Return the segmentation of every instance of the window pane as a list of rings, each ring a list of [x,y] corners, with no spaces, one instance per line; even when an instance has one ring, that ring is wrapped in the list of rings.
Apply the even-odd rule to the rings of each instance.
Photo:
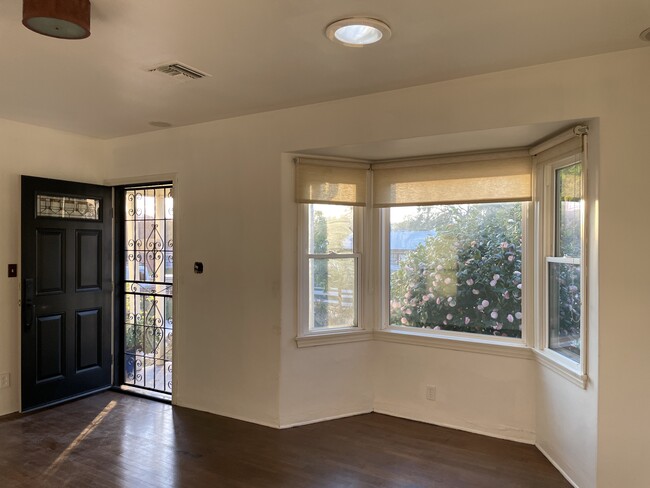
[[[483,204],[444,205],[421,207],[402,207],[390,209],[390,319],[392,325],[521,338],[522,318],[521,298],[522,294],[522,203]]]
[[[582,164],[578,163],[556,170],[556,186],[556,256],[581,257],[581,225],[582,203]]]
[[[50,217],[67,219],[100,220],[101,216],[100,211],[100,200],[92,198],[78,198],[67,196],[59,196],[43,195],[39,194],[37,197],[36,214],[37,217]]]
[[[316,258],[309,260],[310,304],[310,316],[313,320],[311,328],[316,330],[328,328],[351,327],[357,325],[356,314],[356,288],[355,284],[356,278],[355,274],[356,258]]]
[[[309,253],[313,254],[334,252],[337,253],[352,253],[354,248],[353,235],[353,206],[318,204],[311,204],[308,206],[309,218]]]
[[[581,310],[580,265],[550,262],[549,267],[549,348],[577,362],[580,360],[580,346]]]

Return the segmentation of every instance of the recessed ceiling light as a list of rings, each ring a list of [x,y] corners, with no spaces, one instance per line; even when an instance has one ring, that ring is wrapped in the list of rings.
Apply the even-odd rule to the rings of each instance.
[[[326,27],[326,36],[333,41],[349,47],[361,47],[387,40],[391,37],[391,30],[387,24],[376,19],[357,17],[337,20]]]
[[[650,42],[650,28],[648,28],[641,32],[642,33],[638,36],[643,40],[649,42]]]

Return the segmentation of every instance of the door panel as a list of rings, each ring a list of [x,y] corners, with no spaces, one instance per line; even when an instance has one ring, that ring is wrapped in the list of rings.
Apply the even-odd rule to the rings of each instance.
[[[36,230],[36,275],[37,295],[57,293],[64,293],[65,287],[65,277],[64,273],[65,265],[65,234],[64,230],[58,229],[37,229]]]
[[[102,255],[102,248],[101,244],[102,235],[101,231],[91,230],[85,231],[77,231],[76,272],[76,285],[77,291],[84,290],[96,290],[101,288]]]
[[[38,317],[36,321],[37,331],[37,353],[36,358],[38,373],[36,378],[38,382],[62,376],[64,374],[65,362],[64,354],[65,348],[64,325],[64,314]]]
[[[22,181],[22,273],[23,279],[21,368],[22,372],[22,410],[27,411],[109,387],[111,383],[111,304],[112,188],[106,187],[23,176]]]
[[[77,371],[93,367],[99,366],[101,361],[101,331],[102,325],[100,309],[90,310],[77,312],[76,320],[77,342]]]

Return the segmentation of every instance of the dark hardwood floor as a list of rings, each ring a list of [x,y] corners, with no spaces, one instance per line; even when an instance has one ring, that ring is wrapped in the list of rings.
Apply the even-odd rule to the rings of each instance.
[[[364,415],[284,430],[278,430],[112,392],[107,392],[36,413],[25,415],[14,414],[0,418],[0,487],[173,487],[356,487],[566,487],[570,486],[535,447],[377,414]]]

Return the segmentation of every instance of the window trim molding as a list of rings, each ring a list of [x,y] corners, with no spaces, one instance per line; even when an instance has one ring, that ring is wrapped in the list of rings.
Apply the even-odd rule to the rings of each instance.
[[[395,328],[374,330],[373,338],[379,341],[420,346],[490,355],[523,359],[534,359],[530,348],[522,341],[506,342],[502,340],[491,340],[481,337],[476,338],[472,337],[450,336],[419,331],[403,330]]]
[[[316,346],[366,341],[373,339],[373,331],[369,330],[361,329],[357,327],[343,328],[332,331],[324,332],[312,332],[306,335],[295,337],[297,348],[311,347]]]
[[[297,279],[297,331],[296,340],[298,347],[363,340],[355,337],[355,333],[365,332],[364,309],[365,302],[364,298],[365,266],[366,257],[364,251],[365,242],[364,229],[364,207],[353,206],[353,253],[347,253],[343,255],[334,254],[328,258],[327,254],[319,255],[309,254],[309,242],[308,203],[297,203],[298,220]],[[324,331],[315,331],[310,329],[311,318],[309,316],[309,259],[316,257],[327,259],[355,259],[356,264],[355,277],[355,312],[357,325],[352,327],[344,327],[328,329]],[[335,340],[333,336],[342,336]]]
[[[533,348],[531,350],[534,355],[536,362],[583,389],[587,389],[588,379],[588,375],[564,362],[570,360],[549,349],[540,350]]]
[[[588,281],[588,251],[589,221],[588,170],[586,137],[582,134],[583,149],[580,155],[572,154],[539,163],[535,161],[534,177],[537,181],[533,184],[536,191],[534,198],[536,209],[536,241],[537,242],[535,280],[536,295],[535,299],[536,335],[534,352],[538,362],[584,389],[588,381],[587,363],[588,347],[588,302],[589,298]],[[581,268],[580,284],[582,297],[581,312],[580,361],[576,363],[549,348],[549,295],[548,262],[579,264]],[[560,257],[554,256],[556,227],[556,200],[555,196],[556,186],[555,171],[581,162],[583,171],[582,192],[583,207],[581,218],[581,258]]]
[[[378,208],[379,231],[378,236],[379,241],[376,247],[379,251],[379,290],[380,296],[377,301],[381,306],[379,326],[375,333],[385,332],[393,336],[379,334],[374,338],[382,338],[404,336],[412,335],[415,339],[410,342],[404,339],[400,340],[390,340],[390,342],[399,342],[475,352],[492,353],[498,355],[512,356],[512,354],[499,354],[499,345],[508,348],[531,348],[534,343],[534,335],[533,297],[531,293],[534,282],[534,234],[532,226],[534,208],[530,201],[517,202],[522,204],[522,276],[523,274],[522,313],[523,317],[521,333],[521,338],[510,338],[468,333],[403,327],[391,325],[389,320],[390,290],[390,251],[389,246],[390,224],[389,214],[390,208]],[[457,347],[448,347],[448,343],[456,341],[461,344]],[[482,343],[485,347],[475,347],[476,343]],[[524,353],[525,358],[531,358],[530,353]],[[424,341],[433,341],[425,345]],[[520,357],[516,353],[513,357]]]

